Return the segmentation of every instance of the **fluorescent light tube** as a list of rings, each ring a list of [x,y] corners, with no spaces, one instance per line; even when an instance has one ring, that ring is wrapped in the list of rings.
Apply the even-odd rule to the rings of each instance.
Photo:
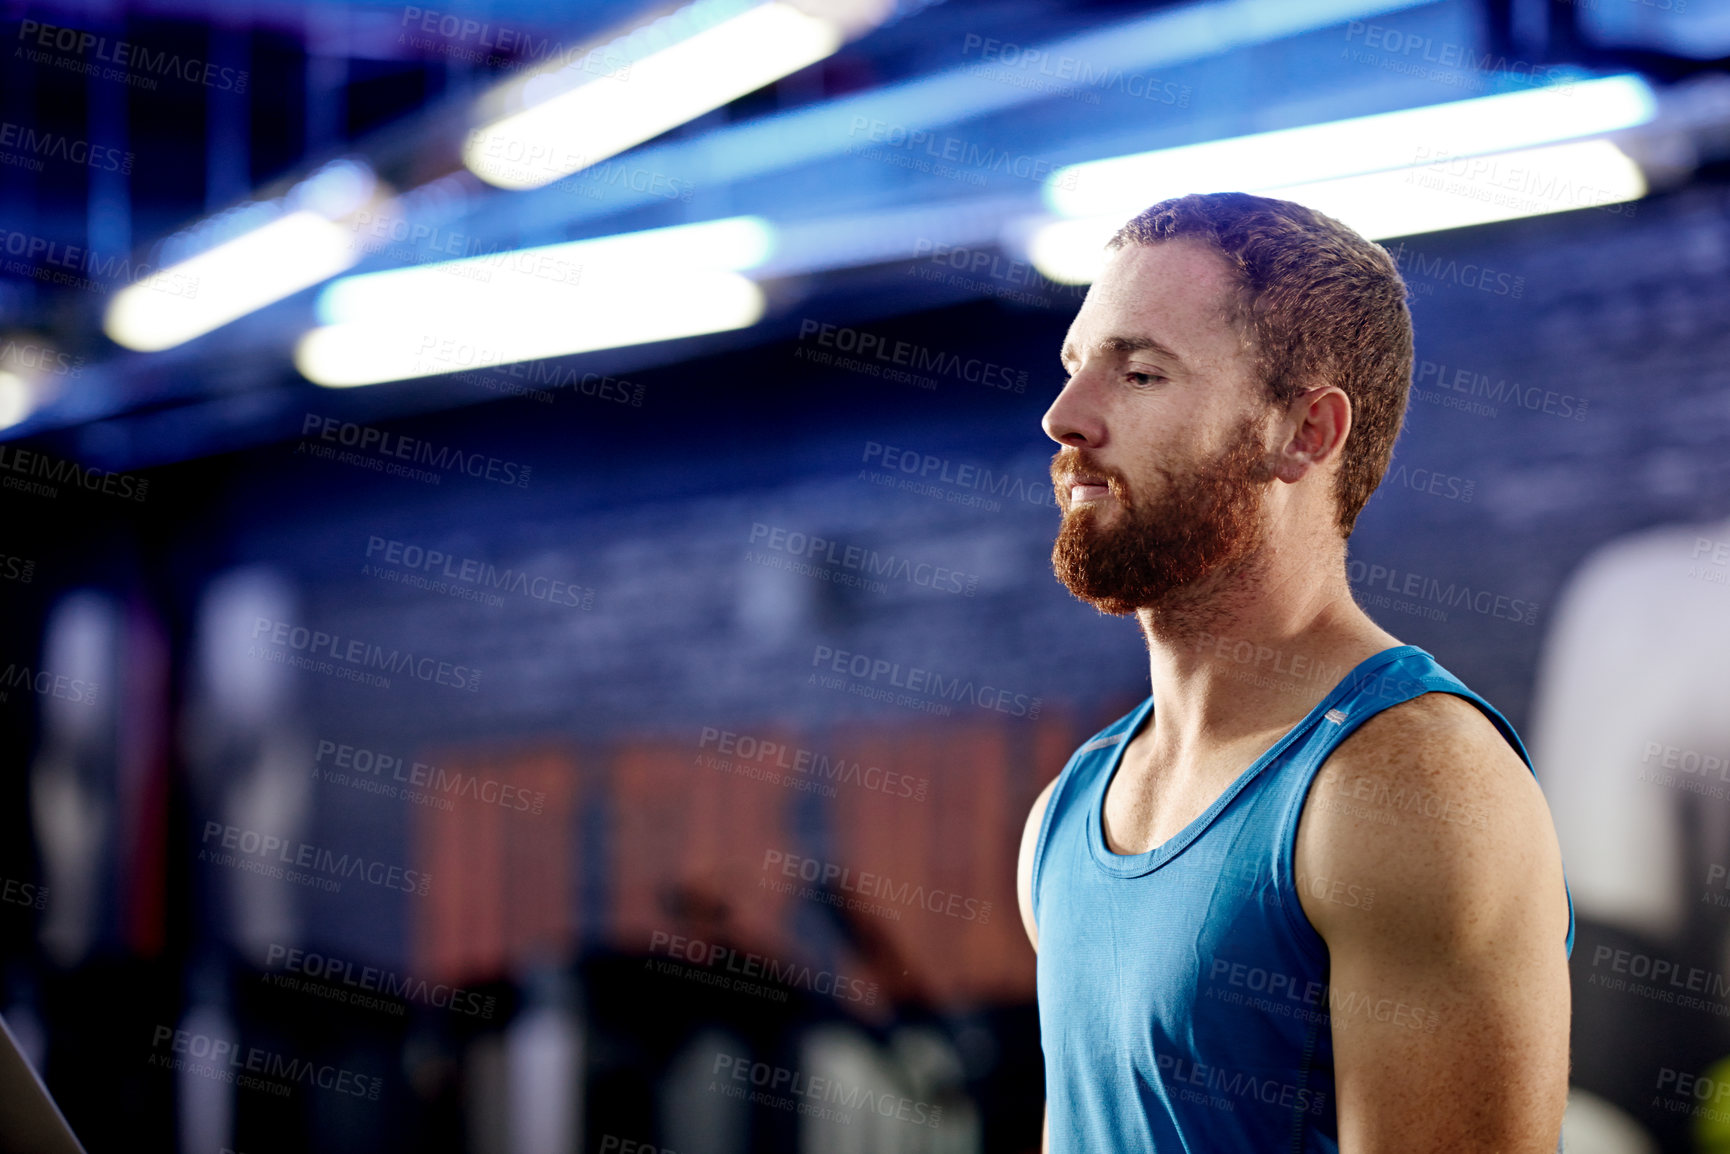
[[[313,211],[301,210],[291,213],[121,289],[110,302],[104,320],[105,331],[117,343],[139,351],[156,351],[176,346],[343,271],[359,258],[354,232]]]
[[[559,310],[586,286],[630,279],[635,271],[673,279],[695,270],[743,271],[760,265],[775,249],[775,232],[762,217],[744,216],[600,237],[351,276],[333,282],[321,292],[316,307],[319,321],[328,324],[359,322],[390,325],[407,318],[496,316],[507,318],[529,311]]]
[[[763,314],[764,298],[757,285],[737,272],[696,269],[675,276],[639,275],[607,278],[523,302],[514,311],[497,307],[464,319],[443,312],[418,318],[408,311],[396,318],[333,324],[313,330],[301,339],[295,353],[296,366],[311,382],[330,387],[348,387],[451,373],[742,328],[755,323]]]
[[[757,6],[631,63],[624,79],[595,78],[473,132],[464,147],[464,164],[481,179],[504,189],[537,188],[601,161],[833,54],[844,40],[839,24],[809,15],[788,3],[773,2]]]
[[[1639,166],[1608,140],[1589,140],[1482,156],[1445,158],[1429,164],[1327,180],[1244,190],[1299,203],[1340,220],[1371,239],[1376,240],[1592,207],[1615,211],[1615,206],[1642,197],[1648,188]],[[1128,217],[1109,215],[1049,222],[1035,231],[1028,241],[1029,259],[1043,275],[1062,284],[1092,283],[1106,260],[1105,244]]]
[[[1125,220],[1160,200],[1193,192],[1257,191],[1430,163],[1440,158],[1477,155],[1534,147],[1626,129],[1650,121],[1656,113],[1656,97],[1641,78],[1623,75],[1248,135],[1066,166],[1053,173],[1044,187],[1045,202],[1059,215],[1069,217],[1112,216]]]

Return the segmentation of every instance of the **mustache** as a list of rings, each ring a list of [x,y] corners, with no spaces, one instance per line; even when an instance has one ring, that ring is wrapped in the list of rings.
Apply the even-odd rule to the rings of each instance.
[[[1091,460],[1083,450],[1066,446],[1053,455],[1050,468],[1053,490],[1063,508],[1067,510],[1067,490],[1062,483],[1062,478],[1070,473],[1103,478],[1111,495],[1128,508],[1132,503],[1128,481],[1122,470]]]

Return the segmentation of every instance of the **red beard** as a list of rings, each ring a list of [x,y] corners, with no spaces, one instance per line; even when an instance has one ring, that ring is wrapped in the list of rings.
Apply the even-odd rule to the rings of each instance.
[[[1156,467],[1166,480],[1166,491],[1147,505],[1134,500],[1122,472],[1088,463],[1081,450],[1065,447],[1052,458],[1053,485],[1065,514],[1051,554],[1055,573],[1076,597],[1109,614],[1122,615],[1171,603],[1175,595],[1255,554],[1263,540],[1259,496],[1275,475],[1260,433],[1261,418],[1249,417],[1240,425],[1232,441],[1213,459],[1181,477]],[[1068,491],[1060,491],[1063,475],[1076,470],[1106,476],[1112,497],[1122,506],[1114,524],[1103,528],[1095,506],[1069,511]]]

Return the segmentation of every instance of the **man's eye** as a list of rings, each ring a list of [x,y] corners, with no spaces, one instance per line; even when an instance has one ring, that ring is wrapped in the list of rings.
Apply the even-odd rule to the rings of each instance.
[[[1125,374],[1127,379],[1138,385],[1147,385],[1158,382],[1163,382],[1167,380],[1162,374],[1143,372],[1130,372]]]

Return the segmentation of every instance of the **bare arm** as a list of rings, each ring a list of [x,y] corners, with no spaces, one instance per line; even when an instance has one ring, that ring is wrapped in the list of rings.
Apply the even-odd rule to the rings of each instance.
[[[1432,692],[1376,715],[1341,746],[1317,776],[1300,824],[1295,861],[1303,909],[1328,945],[1340,1149],[1343,1154],[1418,1154],[1473,1150],[1515,1154],[1554,1154],[1567,1092],[1570,995],[1564,942],[1568,920],[1559,851],[1546,804],[1529,770],[1475,706],[1453,695]]]
[[[1018,905],[1025,930],[1036,952],[1038,938],[1032,898],[1032,866],[1034,853],[1044,814],[1057,780],[1053,779],[1036,798],[1024,828],[1018,857],[1017,884]],[[1044,1111],[1040,1148],[1042,1154],[1049,1152],[1049,1106]]]
[[[1035,950],[1038,946],[1037,927],[1034,914],[1032,892],[1032,874],[1034,854],[1044,814],[1057,779],[1053,778],[1037,796],[1024,827],[1019,852],[1017,875],[1017,891],[1019,908],[1025,930]]]

